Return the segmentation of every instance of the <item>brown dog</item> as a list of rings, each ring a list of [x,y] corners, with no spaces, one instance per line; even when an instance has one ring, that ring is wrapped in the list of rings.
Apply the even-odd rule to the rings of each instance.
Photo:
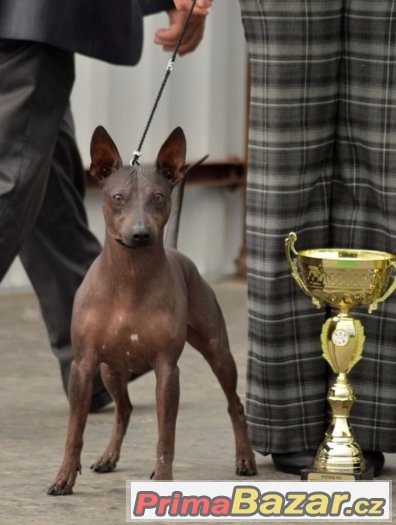
[[[75,355],[69,382],[70,415],[63,463],[47,494],[60,495],[71,494],[80,465],[84,429],[90,405],[93,376],[100,363],[104,383],[116,404],[116,418],[109,444],[92,468],[97,472],[110,472],[115,468],[132,409],[127,389],[130,374],[144,372],[151,368],[155,371],[157,383],[156,394],[159,438],[153,478],[157,480],[171,480],[174,454],[175,428],[179,399],[179,372],[177,363],[186,341],[198,350],[209,363],[227,398],[236,441],[236,472],[240,475],[254,475],[257,469],[247,432],[243,407],[236,392],[237,374],[235,363],[230,352],[224,320],[213,292],[200,276],[194,264],[174,249],[163,246],[164,228],[171,213],[171,190],[184,176],[186,145],[183,130],[176,128],[161,148],[155,170],[145,170],[140,166],[124,167],[116,146],[103,127],[98,127],[93,134],[91,145],[91,174],[102,186],[104,200],[103,207],[107,231],[103,252],[92,265],[76,295],[72,323],[72,338]]]

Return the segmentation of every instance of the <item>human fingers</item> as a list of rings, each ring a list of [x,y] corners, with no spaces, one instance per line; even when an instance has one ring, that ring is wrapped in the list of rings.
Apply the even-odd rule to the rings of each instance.
[[[197,15],[207,15],[209,12],[209,10],[213,3],[213,0],[197,0],[193,13]],[[174,0],[174,3],[177,10],[189,11],[192,4],[192,0]]]
[[[164,51],[173,51],[175,48],[179,38],[180,33],[184,24],[185,17],[181,12],[173,11],[168,12],[169,18],[169,27],[165,29],[159,29],[155,34],[155,43],[163,46]],[[193,15],[184,35],[179,51],[180,56],[193,50],[197,47],[203,36],[206,16]]]

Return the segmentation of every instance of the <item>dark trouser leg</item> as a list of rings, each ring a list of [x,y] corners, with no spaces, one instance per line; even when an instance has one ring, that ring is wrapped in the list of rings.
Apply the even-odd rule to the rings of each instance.
[[[332,204],[332,235],[334,244],[357,248],[396,252],[396,50],[395,42],[396,28],[396,4],[387,0],[345,0],[345,17],[343,23],[343,44],[339,77],[340,89],[337,136],[337,160],[333,183]],[[366,337],[362,359],[351,371],[350,380],[358,397],[351,411],[351,420],[357,440],[363,449],[375,451],[396,452],[396,354],[395,350],[396,334],[396,293],[384,303],[380,304],[377,311],[370,315],[365,308],[352,310],[352,315],[361,318]]]
[[[45,196],[33,229],[23,244],[20,254],[21,260],[27,272],[38,297],[43,316],[48,332],[52,349],[60,362],[63,382],[66,391],[70,366],[73,358],[70,336],[71,316],[74,296],[87,270],[100,251],[100,245],[88,228],[83,201],[85,185],[85,176],[75,141],[71,112],[67,109],[57,138]],[[94,386],[94,394],[103,387],[98,373]]]
[[[39,297],[41,307],[49,333],[53,350],[60,359],[65,386],[72,355],[69,332],[73,296],[88,266],[99,250],[99,246],[87,229],[84,211],[82,206],[83,176],[80,163],[67,113],[69,98],[74,79],[74,63],[72,54],[40,44],[0,39],[0,280],[4,276],[13,260],[22,249],[22,259]],[[98,378],[93,392],[103,388]]]
[[[343,7],[343,0],[326,1],[308,0],[304,2],[269,0],[241,0],[242,14],[249,49],[251,73],[248,186],[247,191],[247,252],[249,303],[249,345],[246,413],[253,447],[261,453],[290,453],[316,448],[323,437],[326,415],[327,366],[321,355],[319,334],[326,315],[325,310],[317,311],[291,278],[284,251],[284,238],[293,229],[299,236],[298,249],[325,246],[331,242],[329,227],[334,144],[338,102],[338,76]]]
[[[74,78],[73,56],[69,53],[37,44],[0,40],[0,228],[0,279],[2,278],[33,228],[44,198],[53,154],[61,123],[68,104],[69,97]]]

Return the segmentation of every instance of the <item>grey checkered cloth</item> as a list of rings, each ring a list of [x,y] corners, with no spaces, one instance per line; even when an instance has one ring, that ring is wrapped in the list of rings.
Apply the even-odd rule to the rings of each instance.
[[[248,284],[249,292],[249,340],[247,414],[253,445],[260,453],[297,451],[316,448],[323,437],[328,415],[326,392],[331,376],[321,353],[319,336],[322,323],[328,314],[325,309],[316,310],[292,280],[284,255],[284,237],[292,230],[298,233],[298,249],[318,247],[344,247],[374,249],[396,253],[396,0],[241,0],[242,16],[249,48],[251,72],[251,92],[247,205]],[[396,294],[370,316],[366,310],[356,311],[363,323],[367,338],[362,359],[350,375],[358,399],[352,410],[352,423],[362,449],[396,452]]]

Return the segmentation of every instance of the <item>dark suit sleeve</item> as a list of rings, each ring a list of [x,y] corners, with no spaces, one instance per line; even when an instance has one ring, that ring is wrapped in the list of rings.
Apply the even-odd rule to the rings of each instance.
[[[175,8],[175,4],[174,4],[173,0],[139,0],[141,11],[143,15],[148,15],[156,13],[162,11],[166,10],[167,11]]]

